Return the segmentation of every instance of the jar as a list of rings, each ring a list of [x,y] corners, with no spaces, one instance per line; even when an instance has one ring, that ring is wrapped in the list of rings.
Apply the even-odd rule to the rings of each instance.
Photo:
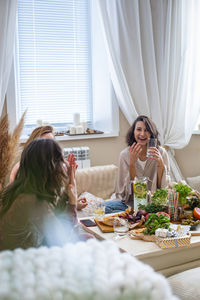
[[[133,182],[133,192],[134,196],[133,199],[134,205],[134,210],[137,211],[138,209],[139,204],[146,205],[147,205],[147,196],[148,192],[147,187],[148,178],[146,177],[135,177],[134,181]]]

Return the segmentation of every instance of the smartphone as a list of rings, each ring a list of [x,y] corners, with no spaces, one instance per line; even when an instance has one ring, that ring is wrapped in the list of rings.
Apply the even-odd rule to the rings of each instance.
[[[96,226],[96,223],[90,219],[83,219],[85,220],[80,220],[80,221],[83,225],[87,227],[91,227]]]

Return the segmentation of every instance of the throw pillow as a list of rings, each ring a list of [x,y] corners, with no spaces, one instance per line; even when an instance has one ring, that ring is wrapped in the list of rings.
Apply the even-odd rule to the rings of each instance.
[[[195,176],[197,177],[188,177],[187,180],[188,184],[195,190],[199,192],[200,192],[200,176]]]
[[[174,275],[168,278],[168,282],[169,282],[175,295],[179,297],[180,299],[185,300],[189,300],[187,299],[194,300],[199,300],[200,298],[200,287],[199,283],[200,273],[200,267],[192,269],[191,269]]]

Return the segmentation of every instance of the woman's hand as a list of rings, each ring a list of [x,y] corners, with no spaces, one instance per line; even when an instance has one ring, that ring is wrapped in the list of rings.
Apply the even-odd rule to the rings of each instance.
[[[141,152],[142,152],[142,147],[141,145],[137,143],[133,143],[132,146],[129,147],[129,151],[130,163],[129,170],[130,180],[134,180],[135,176],[137,175],[136,172],[136,163],[139,157]]]
[[[149,152],[148,150],[149,156],[149,158],[155,160],[157,163],[157,188],[161,188],[161,186],[162,178],[165,166],[164,165],[163,159],[159,150],[155,147],[149,147]]]
[[[141,145],[137,143],[133,143],[132,146],[129,147],[130,161],[130,165],[135,165],[135,164],[139,157],[141,152],[142,152],[142,147]]]
[[[155,147],[149,147],[148,150],[149,158],[155,160],[157,162],[158,166],[158,168],[162,168],[163,167],[164,169],[164,164],[160,151]]]
[[[82,198],[78,199],[77,205],[77,209],[80,210],[81,210],[87,206],[88,204],[87,199],[85,198]]]

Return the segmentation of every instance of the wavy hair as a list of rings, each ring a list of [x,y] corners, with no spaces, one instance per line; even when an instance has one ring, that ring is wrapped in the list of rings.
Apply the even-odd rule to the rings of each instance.
[[[136,125],[137,122],[142,121],[145,125],[147,130],[150,134],[150,137],[158,139],[157,140],[157,144],[159,145],[161,144],[159,138],[159,133],[155,124],[149,117],[143,115],[139,115],[141,116],[138,116],[132,125],[129,129],[126,136],[126,141],[128,146],[130,146],[135,142],[136,142],[134,134],[135,129]]]
[[[42,138],[42,136],[46,134],[51,133],[54,135],[54,130],[52,126],[48,125],[44,126],[40,126],[34,129],[31,134],[30,136],[24,145],[24,148],[31,142],[36,139],[38,138]]]
[[[64,159],[62,150],[56,141],[51,139],[44,139],[40,138],[34,140],[23,150],[20,162],[20,166],[15,179],[12,184],[11,184],[5,188],[1,196],[1,216],[10,208],[12,204],[19,195],[23,193],[31,194],[35,194],[39,200],[44,200],[50,202],[55,206],[57,197],[62,197],[62,187],[66,187],[69,183],[69,179],[63,167]],[[65,201],[69,200],[66,194]]]

